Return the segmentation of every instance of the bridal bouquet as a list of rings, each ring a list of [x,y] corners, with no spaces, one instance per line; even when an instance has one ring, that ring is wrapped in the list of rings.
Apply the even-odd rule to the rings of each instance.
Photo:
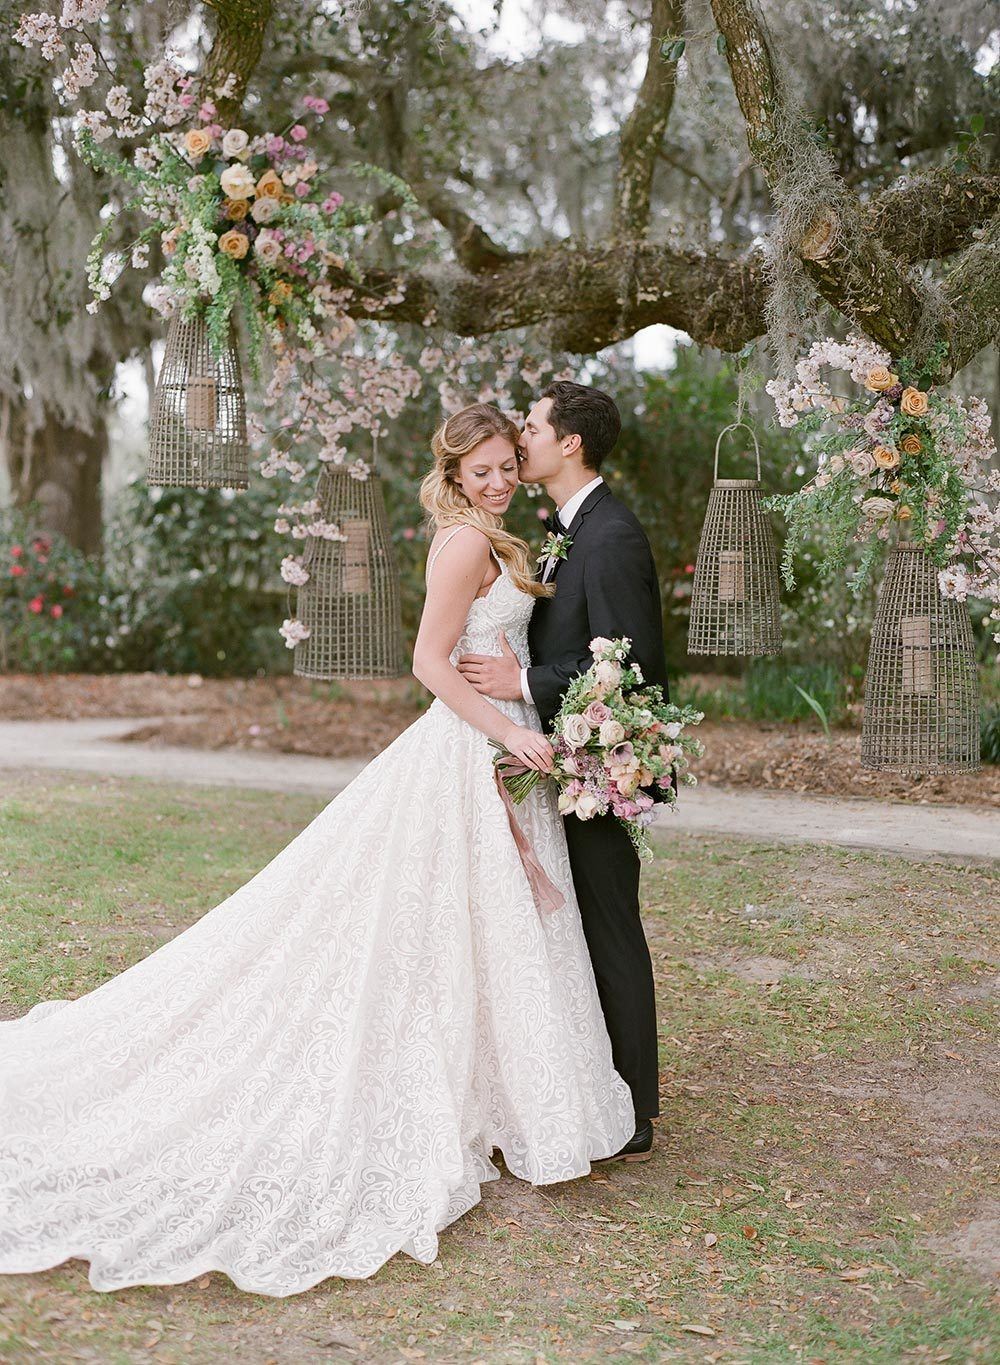
[[[627,637],[610,640],[600,636],[589,643],[594,663],[568,686],[549,738],[555,754],[551,777],[559,787],[559,811],[586,820],[610,812],[624,824],[641,858],[653,856],[643,829],[654,819],[654,789],[669,805],[676,801],[675,778],[693,786],[697,779],[687,771],[687,754],[701,755],[703,744],[684,730],[703,720],[703,712],[665,702],[659,686],[645,685],[640,667],[626,662],[631,642]],[[497,745],[498,753],[493,762],[514,803],[522,801],[544,775],[524,767]]]

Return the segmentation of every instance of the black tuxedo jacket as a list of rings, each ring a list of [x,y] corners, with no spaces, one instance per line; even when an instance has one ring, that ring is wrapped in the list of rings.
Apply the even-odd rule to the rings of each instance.
[[[587,497],[565,533],[573,540],[564,560],[557,560],[551,579],[556,589],[554,597],[536,599],[529,627],[529,649],[532,663],[527,672],[528,687],[546,730],[550,728],[569,682],[592,665],[589,643],[595,637],[628,637],[632,640],[631,658],[638,663],[646,681],[660,686],[668,699],[668,684],[663,642],[660,591],[652,553],[643,529],[634,514],[615,497],[604,482]]]

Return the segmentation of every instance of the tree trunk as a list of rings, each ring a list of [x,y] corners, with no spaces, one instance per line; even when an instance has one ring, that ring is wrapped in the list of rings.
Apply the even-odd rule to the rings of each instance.
[[[101,473],[108,448],[108,427],[103,417],[98,418],[91,433],[65,425],[49,413],[41,426],[29,428],[23,410],[14,408],[8,400],[4,405],[0,442],[10,482],[13,505],[20,510],[36,507],[39,528],[60,535],[89,556],[102,553]]]

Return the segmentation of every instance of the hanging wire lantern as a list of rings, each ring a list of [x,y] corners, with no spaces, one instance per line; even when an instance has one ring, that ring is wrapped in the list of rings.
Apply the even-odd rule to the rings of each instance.
[[[393,678],[404,673],[400,605],[400,582],[387,521],[380,478],[373,468],[360,480],[343,467],[326,467],[322,471],[317,492],[322,519],[337,526],[343,538],[335,541],[313,536],[302,560],[310,578],[297,591],[297,616],[311,633],[295,646],[293,673],[299,676],[323,680]]]
[[[723,428],[716,441],[713,482],[696,560],[689,621],[688,652],[692,654],[735,655],[765,655],[781,653],[782,644],[777,558],[770,521],[762,504],[760,452],[754,432],[745,422],[735,422]],[[757,479],[718,479],[719,445],[724,434],[740,426],[750,431],[756,453]]]
[[[867,669],[861,745],[864,768],[905,772],[976,771],[980,765],[979,682],[971,623],[966,603],[942,597],[935,565],[920,545],[902,542],[892,551],[879,595]]]
[[[213,354],[204,318],[184,319],[176,313],[170,323],[163,362],[157,379],[151,411],[147,480],[150,485],[241,488],[248,487],[249,465],[245,397],[235,334],[232,328],[220,355]]]

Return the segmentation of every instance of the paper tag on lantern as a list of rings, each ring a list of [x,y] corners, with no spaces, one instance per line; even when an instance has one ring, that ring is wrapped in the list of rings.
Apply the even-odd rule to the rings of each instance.
[[[902,689],[904,693],[924,695],[932,694],[934,690],[934,663],[931,651],[931,621],[929,616],[913,616],[900,619],[900,637],[902,645]]]
[[[371,580],[369,560],[370,522],[365,519],[351,519],[342,521],[341,529],[346,538],[343,544],[342,561],[342,591],[350,593],[366,593],[370,591]]]
[[[185,418],[187,429],[194,431],[214,431],[217,425],[216,406],[217,387],[215,379],[210,376],[197,376],[189,379],[186,388],[186,413]]]
[[[718,595],[719,601],[745,601],[744,554],[743,550],[721,550],[719,554],[719,584]]]

